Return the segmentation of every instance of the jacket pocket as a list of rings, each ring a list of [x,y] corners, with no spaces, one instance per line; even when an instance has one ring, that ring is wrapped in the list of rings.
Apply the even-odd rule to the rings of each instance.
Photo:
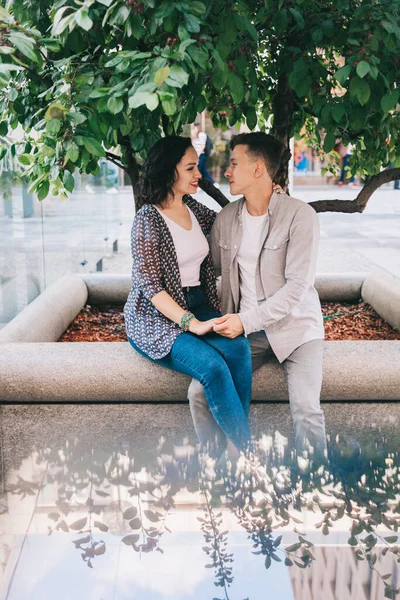
[[[231,247],[230,240],[222,239],[220,239],[219,242],[221,261],[221,269],[227,271],[225,270],[229,270],[230,266],[231,258]]]
[[[286,264],[287,245],[288,245],[289,240],[288,236],[283,238],[268,240],[263,244],[263,251],[261,259],[261,268],[269,273],[278,274],[283,274],[285,270]]]

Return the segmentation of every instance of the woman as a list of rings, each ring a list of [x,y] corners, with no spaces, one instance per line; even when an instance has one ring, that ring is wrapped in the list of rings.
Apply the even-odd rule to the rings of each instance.
[[[142,171],[140,208],[135,217],[132,229],[133,285],[124,309],[128,338],[134,349],[154,362],[197,379],[203,384],[210,409],[216,421],[228,440],[228,451],[233,457],[248,445],[251,436],[248,421],[252,380],[251,355],[248,340],[242,336],[232,340],[213,333],[213,320],[221,314],[211,256],[207,240],[215,218],[215,213],[193,199],[190,194],[196,192],[201,175],[198,168],[198,157],[188,138],[171,136],[158,140],[150,150]]]

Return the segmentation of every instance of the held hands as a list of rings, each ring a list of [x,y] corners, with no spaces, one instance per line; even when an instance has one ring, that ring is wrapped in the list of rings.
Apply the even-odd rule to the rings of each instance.
[[[190,332],[196,335],[201,336],[206,334],[213,330],[215,319],[211,319],[206,321],[200,321],[194,318],[190,321],[189,328],[189,332]]]
[[[232,338],[236,338],[244,332],[243,326],[240,318],[238,314],[227,314],[217,319],[214,319],[214,323],[213,331],[225,337]]]

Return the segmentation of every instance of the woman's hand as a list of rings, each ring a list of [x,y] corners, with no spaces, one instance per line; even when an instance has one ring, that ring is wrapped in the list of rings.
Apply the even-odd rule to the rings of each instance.
[[[211,319],[206,321],[200,321],[197,319],[192,319],[189,324],[189,331],[194,334],[200,336],[204,335],[209,332],[213,330],[214,323],[215,319]]]
[[[285,192],[279,184],[273,183],[273,191],[279,194],[285,194]]]

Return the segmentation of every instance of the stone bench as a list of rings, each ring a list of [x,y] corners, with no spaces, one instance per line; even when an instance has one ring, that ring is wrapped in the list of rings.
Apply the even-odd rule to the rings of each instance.
[[[49,288],[0,331],[0,402],[124,402],[185,401],[189,378],[156,365],[138,355],[126,342],[116,343],[60,343],[56,342],[87,301],[92,304],[124,303],[130,288],[130,277],[122,275],[67,275]],[[324,380],[322,394],[322,401],[357,400],[400,400],[400,341],[324,341]],[[397,318],[400,307],[400,283],[396,280],[388,281],[374,275],[352,274],[348,275],[326,275],[318,278],[316,283],[321,299],[328,301],[358,301],[364,293],[373,302],[374,286],[386,285],[392,295],[390,320]],[[287,400],[287,390],[281,365],[274,359],[256,371],[254,378],[253,399],[259,401],[274,401]]]

